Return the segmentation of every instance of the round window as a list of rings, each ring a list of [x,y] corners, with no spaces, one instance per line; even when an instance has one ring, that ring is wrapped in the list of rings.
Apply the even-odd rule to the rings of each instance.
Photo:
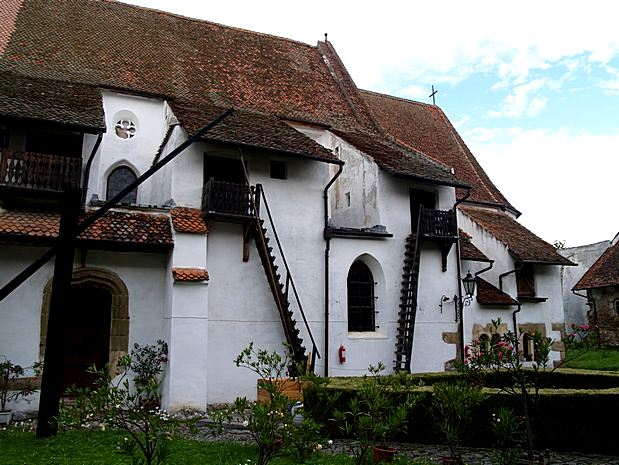
[[[114,127],[115,133],[119,138],[124,139],[129,139],[134,137],[136,133],[136,125],[132,120],[128,119],[121,119],[116,122]]]

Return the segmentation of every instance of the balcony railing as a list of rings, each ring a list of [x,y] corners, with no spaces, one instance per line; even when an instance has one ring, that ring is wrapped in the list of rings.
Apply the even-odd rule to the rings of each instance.
[[[10,151],[5,148],[0,154],[0,186],[4,186],[29,189],[61,192],[69,188],[74,189],[80,186],[82,158],[27,152]]]
[[[447,211],[422,208],[420,212],[421,219],[420,228],[420,234],[424,237],[442,239],[440,238],[450,239],[457,238],[458,235],[457,230],[456,215],[455,210],[445,210]]]
[[[202,206],[205,215],[210,216],[217,216],[242,219],[252,217],[253,213],[251,205],[251,191],[249,185],[214,180],[212,177],[204,186]]]

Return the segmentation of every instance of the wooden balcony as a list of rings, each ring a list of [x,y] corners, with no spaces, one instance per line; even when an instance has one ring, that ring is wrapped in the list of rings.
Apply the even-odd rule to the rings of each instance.
[[[442,263],[442,270],[447,271],[447,257],[454,243],[458,242],[458,232],[456,214],[455,209],[447,211],[424,208],[420,208],[419,227],[419,234],[422,239],[431,241],[438,242],[441,251]]]
[[[455,210],[439,210],[422,208],[420,212],[420,235],[424,238],[434,240],[457,241],[458,234]]]
[[[78,188],[81,183],[81,158],[28,152],[11,151],[4,149],[0,154],[0,189],[7,190],[23,191],[62,192],[68,188]]]
[[[215,180],[212,178],[204,185],[202,205],[202,209],[207,220],[209,219],[229,222],[244,223],[254,218],[252,203],[252,189],[247,185]]]

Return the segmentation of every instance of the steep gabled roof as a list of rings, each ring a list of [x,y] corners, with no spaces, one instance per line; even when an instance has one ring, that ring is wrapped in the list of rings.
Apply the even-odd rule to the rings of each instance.
[[[560,265],[575,265],[574,263],[557,253],[554,247],[531,232],[507,214],[500,211],[460,206],[460,210],[506,246],[510,254],[519,262]]]
[[[346,129],[372,124],[368,117],[358,117],[363,108],[354,111],[342,92],[318,47],[287,39],[180,16],[164,12],[107,0],[4,0],[0,9],[0,69],[16,72],[26,76],[103,86],[182,99],[196,105],[203,103],[252,109],[275,115],[318,122]]]
[[[372,157],[379,166],[391,174],[427,182],[459,187],[467,187],[469,186],[452,174],[447,167],[427,157],[412,150],[408,150],[393,143],[389,143],[380,136],[356,133],[348,133],[340,131],[332,131],[338,136],[366,154]]]
[[[588,289],[611,286],[619,286],[619,241],[606,250],[581,278],[573,289],[577,290]]]
[[[493,204],[506,207],[516,212],[515,209],[492,182],[466,145],[444,113],[439,107],[365,90],[361,92],[378,122],[386,132],[400,142],[454,169],[455,175],[466,183],[473,187],[469,200]],[[459,190],[458,197],[462,199],[464,192]]]

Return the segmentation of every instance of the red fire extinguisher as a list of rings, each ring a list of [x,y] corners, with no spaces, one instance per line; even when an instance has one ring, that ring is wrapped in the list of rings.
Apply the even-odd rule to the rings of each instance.
[[[342,345],[341,344],[338,350],[339,362],[342,364],[346,362],[346,350],[344,346]]]

